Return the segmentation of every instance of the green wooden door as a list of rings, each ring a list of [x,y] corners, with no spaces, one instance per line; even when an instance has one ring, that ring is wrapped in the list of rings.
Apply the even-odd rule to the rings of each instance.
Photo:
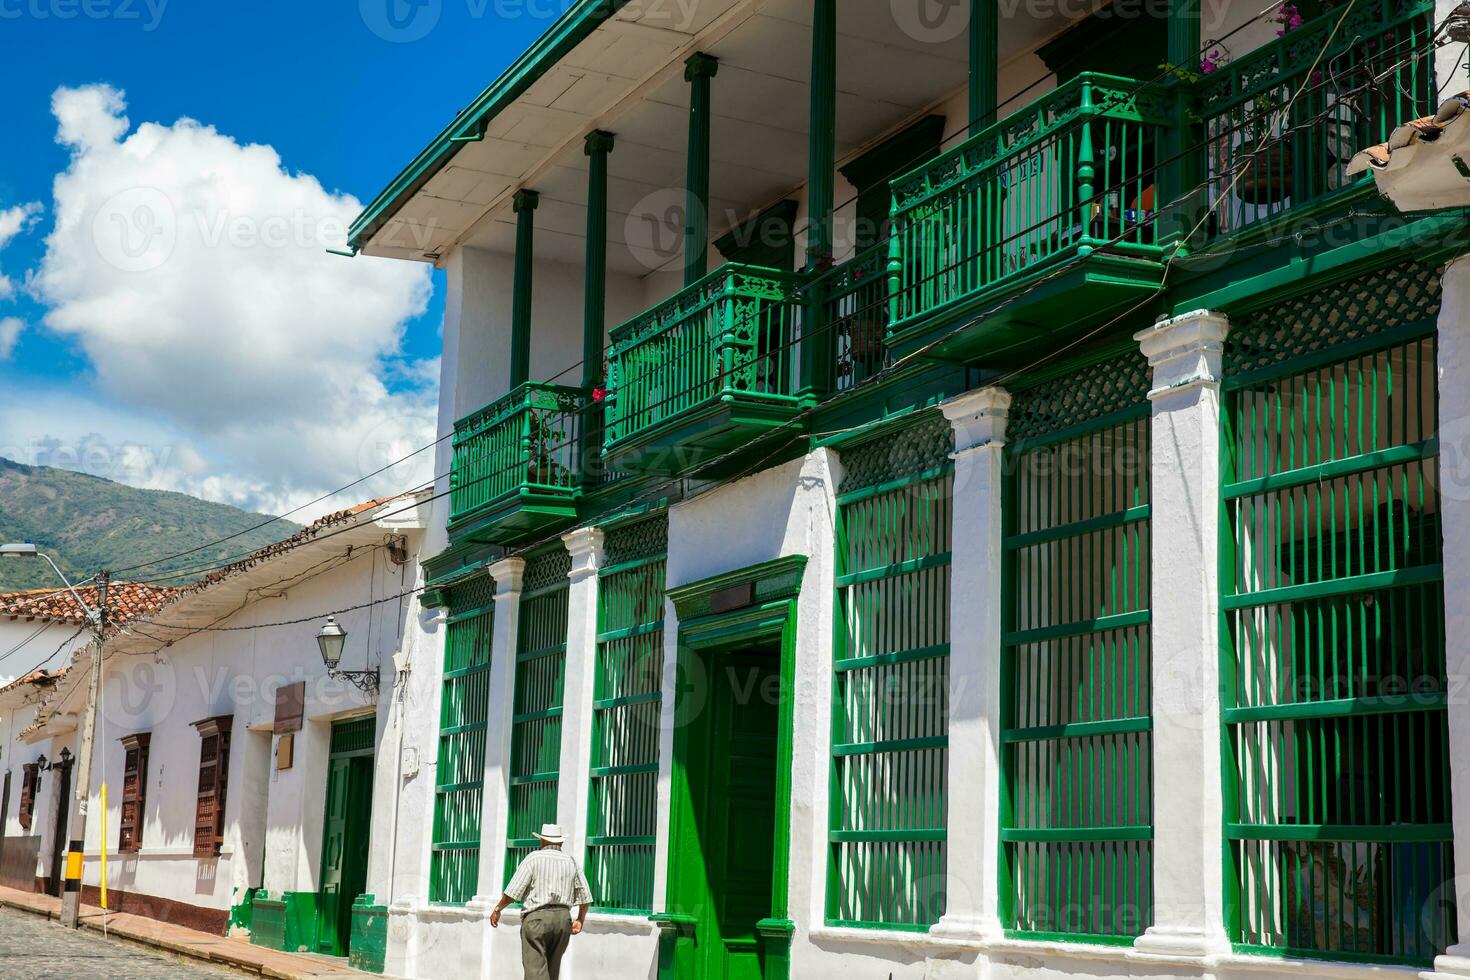
[[[328,955],[347,956],[350,944],[351,909],[354,899],[365,890],[370,829],[373,762],[371,743],[374,719],[368,718],[334,726],[332,752],[329,763],[317,911],[318,916],[317,951]],[[366,735],[367,748],[345,746],[359,744]]]
[[[759,980],[764,976],[761,938],[755,924],[771,915],[775,832],[775,796],[779,700],[771,695],[779,681],[779,656],[771,650],[757,650],[720,654],[710,658],[710,702],[706,712],[702,759],[702,789],[698,825],[708,888],[699,929],[703,977],[712,980]]]
[[[345,955],[346,951],[339,941],[339,928],[342,918],[342,881],[345,868],[349,792],[351,776],[351,760],[347,758],[331,758],[329,765],[318,910],[319,919],[318,951],[332,955]]]

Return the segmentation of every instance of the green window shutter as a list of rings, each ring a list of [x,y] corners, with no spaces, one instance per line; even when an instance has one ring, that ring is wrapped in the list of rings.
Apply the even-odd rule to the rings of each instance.
[[[596,679],[594,696],[588,840],[586,870],[598,910],[641,913],[652,911],[656,835],[663,641],[667,514],[612,531],[607,534],[604,569],[600,572]]]
[[[461,904],[474,896],[478,881],[481,822],[494,611],[494,581],[486,574],[454,587],[449,592],[435,793],[435,805],[431,847],[430,900],[436,903]]]
[[[508,856],[505,865],[505,879],[507,883],[522,858],[540,845],[534,835],[543,824],[557,822],[557,811],[567,633],[570,554],[559,544],[528,559],[518,620],[509,780]]]
[[[847,471],[838,500],[836,599],[827,918],[831,924],[925,930],[944,913],[947,838],[948,694],[952,475],[948,471],[949,426],[943,419],[932,419],[843,455]]]
[[[1135,347],[1080,366],[1016,396],[1011,410],[1006,491],[1002,712],[1001,913],[1004,927],[1025,937],[1130,943],[1152,920],[1152,787],[1150,601],[1150,430],[1147,365]]]
[[[1227,752],[1224,779],[1228,932],[1242,951],[1427,966],[1456,939],[1454,897],[1438,462],[1435,324],[1439,305],[1437,274],[1427,267],[1407,263],[1240,318],[1227,343],[1221,491],[1227,523],[1222,529],[1222,719]]]

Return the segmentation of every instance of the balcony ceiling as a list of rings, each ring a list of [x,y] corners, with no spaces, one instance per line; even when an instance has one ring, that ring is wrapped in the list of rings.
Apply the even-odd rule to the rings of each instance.
[[[710,53],[722,62],[713,84],[711,230],[716,234],[789,194],[806,179],[811,27],[810,0],[705,0],[699,4],[631,3],[572,50],[490,122],[485,141],[465,144],[366,244],[365,253],[434,261],[461,243],[509,253],[515,236],[510,197],[521,185],[541,192],[536,245],[538,259],[579,263],[583,255],[587,170],[582,140],[587,132],[601,127],[618,136],[610,161],[609,264],[614,271],[637,276],[678,265],[678,226],[684,180],[688,95],[682,63],[694,50]],[[965,85],[968,41],[963,30],[942,43],[914,39],[896,24],[888,0],[840,0],[839,9],[837,159],[849,157]],[[1062,25],[1015,18],[1002,20],[1002,51],[1026,52]],[[962,127],[964,120],[949,120],[947,135]]]

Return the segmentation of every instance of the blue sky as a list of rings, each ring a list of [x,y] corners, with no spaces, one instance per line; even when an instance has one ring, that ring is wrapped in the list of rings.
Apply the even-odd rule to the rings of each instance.
[[[174,128],[141,183],[153,187],[157,173],[200,166],[190,154],[202,136],[177,125],[186,116],[218,133],[205,156],[223,163],[209,192],[226,199],[235,157],[249,144],[269,145],[279,156],[280,180],[256,166],[260,199],[278,198],[292,176],[313,175],[327,194],[348,193],[364,203],[565,9],[567,0],[340,0],[325,3],[219,2],[212,0],[0,0],[0,90],[5,93],[6,138],[0,142],[0,210],[24,207],[24,228],[0,248],[0,272],[14,283],[10,298],[0,297],[0,319],[19,320],[18,336],[0,368],[0,454],[72,466],[140,484],[173,488],[275,510],[355,478],[369,464],[297,467],[281,441],[290,438],[292,419],[272,418],[281,473],[270,472],[272,457],[228,436],[230,406],[201,407],[213,400],[207,387],[173,403],[155,393],[193,370],[220,377],[249,376],[253,365],[233,362],[228,340],[256,327],[231,323],[230,306],[181,306],[181,279],[143,273],[106,292],[87,293],[85,265],[69,254],[55,218],[67,208],[97,207],[125,144],[135,156],[141,142],[128,140],[146,122]],[[442,310],[442,274],[432,275],[430,296],[420,282],[400,283],[413,269],[400,262],[376,275],[400,284],[397,327],[378,323],[360,342],[378,352],[368,369],[392,396],[418,394],[417,413],[425,411]],[[194,360],[144,357],[152,324],[191,317],[184,337],[219,331]],[[117,462],[116,447],[132,439],[147,446],[153,458],[185,458],[188,465],[133,466]],[[59,88],[82,93],[69,99],[76,134],[62,146],[53,95]],[[189,289],[232,275],[232,263],[182,271]],[[332,328],[340,344],[352,344],[357,323],[348,319]],[[303,250],[291,262],[337,276]],[[120,309],[135,317],[121,335],[111,311]],[[137,363],[116,369],[119,343]],[[70,168],[66,193],[53,193],[53,182]],[[234,414],[250,415],[253,404],[235,405]],[[302,440],[302,454],[313,454],[309,432]],[[159,185],[182,208],[175,188]],[[92,441],[105,447],[89,461]],[[252,345],[272,346],[269,333]]]

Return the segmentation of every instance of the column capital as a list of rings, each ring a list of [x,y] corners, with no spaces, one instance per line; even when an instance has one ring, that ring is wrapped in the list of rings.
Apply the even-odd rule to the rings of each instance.
[[[615,138],[614,134],[600,130],[594,130],[586,135],[585,140],[584,153],[589,156],[596,154],[608,154],[614,149]]]
[[[516,214],[524,211],[534,211],[539,204],[539,193],[533,190],[522,188],[515,192],[513,199],[513,209]]]
[[[496,582],[496,599],[517,595],[521,592],[524,577],[525,561],[518,557],[510,557],[497,562],[487,569]]]
[[[1224,341],[1230,330],[1229,319],[1219,312],[1200,310],[1160,320],[1150,327],[1136,333],[1134,337],[1154,371],[1153,386],[1148,395],[1151,400],[1182,389],[1203,386],[1217,388],[1220,382]]]
[[[696,52],[686,60],[684,77],[686,81],[693,81],[698,78],[713,78],[717,74],[719,63],[717,58],[702,52]]]
[[[941,411],[954,429],[956,449],[951,458],[957,459],[974,451],[986,448],[1000,449],[1006,445],[1006,431],[1012,395],[1003,388],[993,386],[969,391],[941,404]]]
[[[570,581],[575,583],[597,573],[602,566],[605,535],[601,529],[594,527],[588,527],[575,530],[562,535],[562,540],[571,558]]]

